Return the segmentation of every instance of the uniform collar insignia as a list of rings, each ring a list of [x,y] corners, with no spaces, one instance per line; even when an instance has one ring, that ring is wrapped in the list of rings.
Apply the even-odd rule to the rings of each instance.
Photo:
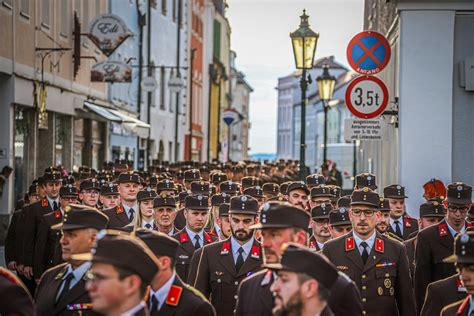
[[[148,286],[147,286],[144,297],[144,301],[147,302],[148,302],[148,301],[150,297],[150,288],[152,287]]]
[[[48,200],[47,199],[43,199],[41,205],[43,207],[45,207],[49,205]]]
[[[257,259],[257,260],[260,259],[260,254],[261,250],[259,246],[254,244],[251,249],[251,252],[250,253],[252,258]]]
[[[187,242],[189,241],[189,237],[187,233],[186,232],[182,232],[181,234],[180,232],[180,242],[182,243]]]
[[[470,299],[471,296],[469,294],[464,300],[458,309],[456,315],[461,315],[466,307],[469,305]]]
[[[466,228],[469,228],[473,226],[473,223],[471,222],[467,222],[466,220],[466,226],[465,224]]]
[[[378,238],[376,238],[375,243],[375,249],[377,252],[384,253],[384,241],[382,239]]]
[[[183,289],[184,288],[174,285],[172,285],[170,289],[167,297],[166,302],[167,305],[176,306],[179,304],[180,299]]]
[[[229,241],[225,242],[222,245],[221,251],[221,255],[225,255],[229,254],[231,245]]]
[[[93,279],[92,269],[88,269],[85,274],[84,273],[83,279],[85,282],[89,281]]]
[[[204,232],[203,235],[204,235],[204,239],[205,239],[207,243],[211,243],[212,241],[212,240],[210,236],[207,232]]]
[[[464,287],[460,278],[459,277],[456,281],[456,285],[458,293],[459,292],[465,293],[467,292],[465,287]]]
[[[116,213],[119,214],[124,212],[123,206],[120,204],[116,207]]]
[[[315,249],[316,247],[316,241],[312,238],[311,237],[309,244],[309,248],[311,249]]]
[[[54,217],[57,218],[61,218],[61,214],[62,215],[60,210],[56,210],[54,213]]]
[[[439,236],[442,237],[447,236],[448,234],[448,230],[447,225],[446,223],[442,223],[438,225]]]
[[[260,285],[263,286],[269,285],[272,279],[273,273],[273,271],[269,269],[268,269]]]
[[[55,280],[61,279],[67,271],[68,266],[66,264],[63,269],[61,269],[57,275],[56,274]]]
[[[409,218],[404,218],[404,221],[405,227],[412,227],[411,223]]]
[[[355,242],[353,237],[347,237],[345,241],[345,248],[346,252],[354,250],[355,246]]]

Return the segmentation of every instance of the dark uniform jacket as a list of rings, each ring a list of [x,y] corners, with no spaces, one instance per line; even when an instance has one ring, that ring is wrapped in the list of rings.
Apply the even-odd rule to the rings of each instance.
[[[322,250],[319,246],[319,245],[316,240],[315,236],[314,235],[310,237],[308,246],[311,251],[318,252]]]
[[[182,280],[187,280],[190,265],[192,257],[196,249],[191,239],[187,233],[186,229],[184,229],[172,236],[180,243],[180,247],[178,251],[176,262],[176,271]],[[210,244],[216,240],[205,232],[203,233],[204,239],[204,245]]]
[[[120,204],[112,208],[106,209],[103,210],[103,213],[107,215],[109,218],[108,228],[111,229],[118,228],[122,228],[127,225],[131,223],[131,222],[122,204]],[[140,210],[135,210],[135,212],[134,216],[138,216],[138,211]]]
[[[52,230],[51,226],[62,222],[62,214],[60,210],[58,210],[44,215],[42,220],[38,228],[37,238],[35,246],[34,257],[34,264],[33,266],[35,275],[41,276],[46,270],[63,262],[62,257],[62,253],[60,244],[61,232],[58,230]]]
[[[212,316],[216,315],[214,308],[201,293],[191,286],[185,284],[177,274],[165,302],[158,312],[158,315],[163,316],[189,316],[187,315],[196,316]],[[148,302],[148,306],[151,306],[151,300],[147,292],[146,301]]]
[[[240,284],[238,292],[238,300],[236,306],[236,316],[242,316],[246,315],[257,316],[271,316],[274,305],[273,297],[270,288],[273,283],[275,275],[271,270],[265,269],[247,278]],[[337,316],[344,316],[349,315],[354,316],[358,316],[362,315],[362,303],[359,291],[353,281],[343,273],[339,271],[339,276],[335,283],[331,289],[328,304],[332,312]]]
[[[424,304],[421,311],[421,316],[439,315],[442,309],[446,306],[456,302],[465,298],[467,294],[466,290],[463,286],[460,279],[459,274],[457,274],[452,276],[445,279],[434,282],[428,285],[425,299]]]
[[[443,316],[470,316],[468,314],[470,307],[470,300],[468,295],[466,298],[457,302],[451,304],[443,308],[440,315]]]
[[[174,226],[177,228],[175,229],[182,230],[186,225],[186,220],[184,214],[184,208],[182,208],[178,210],[174,221]]]
[[[63,263],[46,271],[41,278],[41,279],[36,291],[35,300],[37,308],[38,316],[63,315],[99,315],[92,311],[92,307],[91,300],[85,288],[89,275],[88,271],[84,274],[83,278],[72,287],[69,292],[64,294],[56,304],[55,301],[58,291],[62,284],[64,275],[67,271],[67,263]]]
[[[429,283],[449,277],[456,274],[456,269],[453,263],[444,263],[443,259],[453,254],[454,239],[447,226],[446,220],[442,220],[440,223],[426,228],[418,233],[415,257],[415,293],[418,310],[421,310],[424,301],[426,289]]]
[[[418,238],[414,237],[404,241],[405,248],[406,248],[409,265],[410,270],[410,274],[412,278],[413,283],[414,281],[415,263],[415,259],[416,241],[417,239]]]
[[[20,250],[21,246],[16,238],[17,231],[17,227],[19,227],[19,223],[18,219],[19,219],[21,213],[21,209],[15,210],[12,216],[5,239],[5,263],[7,264],[13,262],[19,263],[19,258],[18,251]]]
[[[229,239],[216,243],[204,247],[200,254],[199,265],[194,286],[205,296],[209,298],[216,311],[219,316],[233,315],[236,302],[238,286],[243,279],[260,269],[262,263],[261,248],[260,243],[253,239],[253,244],[249,253],[243,264],[237,272],[236,269],[233,254],[231,239]]]
[[[403,223],[403,236],[401,236],[403,240],[407,240],[412,237],[409,236],[420,229],[419,228],[419,227],[417,219],[405,215],[400,219]],[[388,231],[396,235],[391,225],[389,225],[389,227]]]
[[[416,315],[415,303],[409,271],[408,262],[405,247],[399,242],[381,234],[376,231],[376,238],[366,263],[364,264],[360,253],[353,236],[353,232],[349,233],[326,243],[323,252],[338,269],[346,274],[355,282],[359,289],[362,297],[363,313],[369,315],[378,315],[382,316],[397,315],[405,316]]]

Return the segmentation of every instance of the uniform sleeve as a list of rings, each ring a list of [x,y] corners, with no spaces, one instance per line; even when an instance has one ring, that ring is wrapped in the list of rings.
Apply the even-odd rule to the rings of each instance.
[[[23,242],[24,250],[23,254],[24,266],[33,266],[33,258],[37,227],[36,226],[36,220],[33,207],[31,206],[24,209],[24,218],[25,226]]]
[[[424,234],[420,233],[417,238],[417,246],[415,252],[415,278],[414,282],[415,286],[415,295],[418,312],[420,312],[425,298],[425,292],[428,285],[431,281],[431,255],[432,257],[431,249],[429,243]]]
[[[16,226],[15,232],[16,248],[15,250],[17,262],[19,264],[24,264],[24,233],[25,229],[24,218],[24,211],[26,207],[25,207],[20,211],[18,213],[18,223],[21,224]]]
[[[39,225],[38,230],[36,237],[36,242],[34,248],[33,267],[33,271],[36,278],[39,278],[45,270],[45,265],[46,255],[45,250],[47,245],[48,233],[49,227],[45,218],[42,218]]]
[[[205,302],[205,301],[197,307],[194,312],[194,316],[216,316],[216,312],[213,306],[208,302]]]
[[[363,307],[360,293],[357,287],[354,282],[347,277],[349,281],[345,287],[342,295],[338,305],[338,310],[342,311],[344,315],[354,315],[352,316],[362,315],[363,311]]]
[[[195,284],[197,271],[199,266],[199,262],[202,252],[203,247],[202,249],[202,247],[200,248],[194,252],[192,257],[189,269],[187,281],[188,284],[193,285]]]
[[[207,251],[203,247],[199,261],[194,287],[202,293],[205,297],[209,299],[210,293],[210,275],[208,255]]]
[[[15,240],[17,221],[19,215],[19,211],[13,213],[10,224],[8,228],[7,234],[5,240],[5,261],[7,264],[13,261],[18,262],[15,252],[16,244],[16,240]]]
[[[407,255],[405,247],[401,244],[398,261],[397,280],[396,298],[399,311],[399,315],[409,316],[411,315],[416,316],[417,314],[415,300],[410,274],[408,262]]]
[[[426,291],[426,295],[423,306],[422,307],[420,316],[424,316],[439,315],[443,306],[440,306],[440,302],[443,302],[437,296],[435,291],[433,289],[433,284],[429,284]]]

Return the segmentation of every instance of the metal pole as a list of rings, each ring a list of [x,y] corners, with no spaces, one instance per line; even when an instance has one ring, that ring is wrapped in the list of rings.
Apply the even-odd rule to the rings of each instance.
[[[355,139],[353,142],[353,185],[355,188],[355,180],[357,173],[357,142]]]
[[[219,78],[218,95],[217,122],[217,152],[216,159],[219,159],[219,156],[222,150],[222,146],[220,142],[220,129],[221,121],[220,123],[221,117],[221,95],[222,91],[221,87],[222,85],[221,80],[222,78],[221,77]]]
[[[189,129],[188,150],[188,160],[192,160],[192,148],[193,130],[192,126],[193,120],[192,121],[193,113],[193,63],[195,56],[196,49],[194,47],[192,50],[191,48],[190,65],[190,84],[189,105]]]
[[[305,129],[306,121],[305,123],[306,109],[306,94],[307,86],[306,69],[303,68],[302,73],[302,77],[300,82],[301,88],[301,124],[300,147],[300,180],[305,181],[306,172],[305,157],[305,146],[306,148],[305,139]]]
[[[182,12],[182,1],[178,0],[178,10],[177,33],[177,59],[176,63],[177,77],[180,78],[180,42],[181,34]],[[174,158],[176,162],[178,161],[179,149],[178,145],[179,119],[179,99],[180,93],[176,91],[176,96],[175,119],[175,135],[174,140],[175,144],[174,153]]]
[[[208,114],[207,135],[207,162],[211,161],[210,153],[211,151],[211,119],[212,101],[212,97],[211,95],[212,91],[212,87],[214,80],[214,75],[213,66],[211,63],[209,66],[209,87],[208,92],[209,96],[208,105]]]
[[[148,77],[152,77],[151,57],[151,21],[152,17],[151,12],[151,0],[148,0],[147,13],[148,17],[147,32],[147,57],[148,71],[147,73]],[[146,168],[150,169],[151,161],[150,157],[151,137],[151,128],[148,133],[146,153],[145,162],[146,160]],[[156,93],[151,91],[147,93],[147,123],[150,124],[151,122],[151,103],[152,93]]]
[[[327,158],[327,119],[328,109],[328,105],[326,100],[323,100],[324,112],[324,139],[323,158],[323,164],[326,164]]]
[[[140,7],[139,0],[136,0],[136,9],[138,18],[139,34],[138,48],[139,58],[139,65],[137,95],[137,112],[140,117],[142,97],[141,84],[143,75],[142,70],[143,72],[143,28],[146,23],[146,18],[141,12]],[[140,137],[137,136],[137,150],[136,157],[139,158],[140,144]]]
[[[232,143],[231,138],[231,125],[228,125],[228,137],[227,135],[228,141],[227,156],[227,160],[230,161],[231,161],[231,141]]]

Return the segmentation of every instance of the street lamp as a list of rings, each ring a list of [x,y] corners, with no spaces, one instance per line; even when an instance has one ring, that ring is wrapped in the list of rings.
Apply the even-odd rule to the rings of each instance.
[[[302,69],[302,76],[300,81],[301,91],[301,124],[300,147],[300,180],[304,182],[305,178],[306,169],[305,162],[305,133],[306,99],[306,93],[308,85],[311,81],[310,77],[306,75],[306,70],[312,68],[316,50],[317,42],[319,34],[315,32],[309,27],[308,16],[303,9],[303,15],[300,16],[301,21],[298,29],[289,35],[292,41],[293,51],[296,67],[298,69]]]
[[[323,159],[323,164],[326,164],[327,158],[327,115],[329,107],[329,101],[333,98],[333,94],[336,82],[336,77],[329,75],[329,67],[326,63],[323,67],[323,71],[322,75],[317,77],[316,82],[317,80],[318,91],[320,99],[323,103],[324,115],[324,138]]]

